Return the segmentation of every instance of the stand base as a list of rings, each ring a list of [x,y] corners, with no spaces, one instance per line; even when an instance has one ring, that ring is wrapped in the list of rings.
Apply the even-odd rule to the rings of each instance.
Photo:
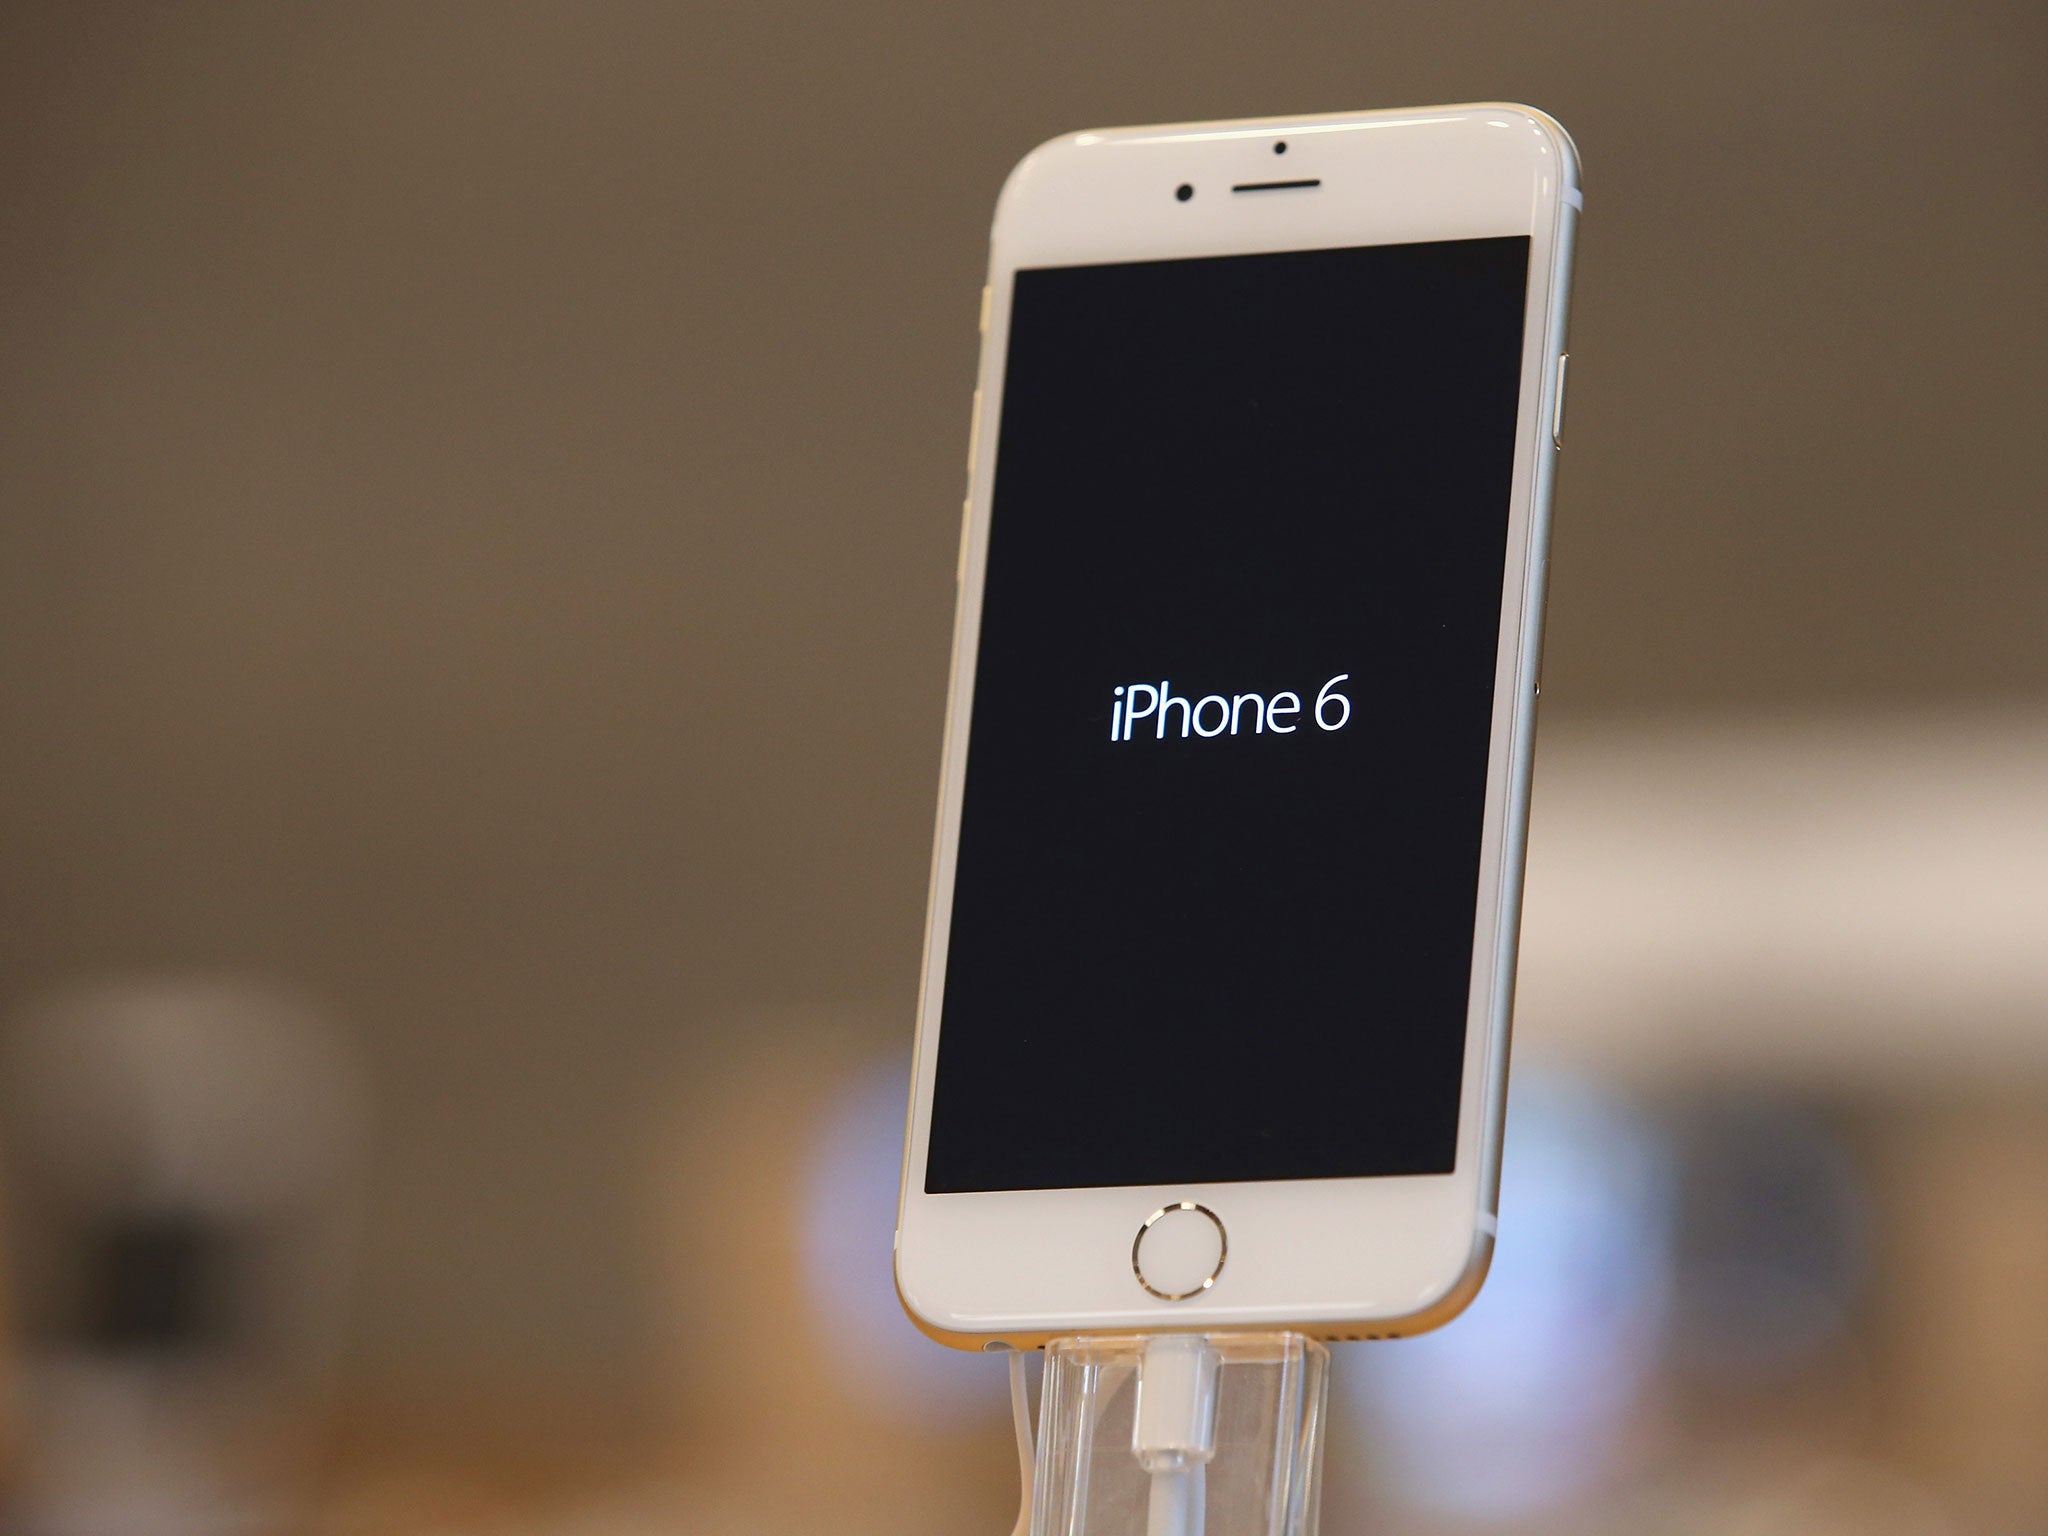
[[[1323,1347],[1296,1333],[1228,1333],[1060,1338],[1047,1347],[1030,1536],[1316,1536],[1328,1357]]]

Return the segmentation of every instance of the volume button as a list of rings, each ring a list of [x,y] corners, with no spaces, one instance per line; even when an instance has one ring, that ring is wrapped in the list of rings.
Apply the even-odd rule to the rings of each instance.
[[[963,500],[956,573],[956,587],[964,582],[964,578],[967,555],[971,508],[971,498]]]
[[[978,328],[981,333],[985,335],[987,330],[990,314],[992,291],[989,285],[985,285],[981,291],[979,311]]]

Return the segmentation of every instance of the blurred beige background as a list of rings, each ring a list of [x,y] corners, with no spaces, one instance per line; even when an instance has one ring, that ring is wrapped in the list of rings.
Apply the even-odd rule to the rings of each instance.
[[[1546,674],[1546,740],[1563,752],[1678,721],[1708,741],[1741,720],[1877,720],[2038,718],[2048,685],[2040,596],[2048,573],[2048,315],[2048,11],[2035,4],[1351,4],[725,5],[721,4],[9,5],[0,21],[0,1009],[104,973],[239,972],[278,978],[328,1007],[360,1051],[372,1130],[342,1386],[343,1463],[513,1461],[535,1487],[662,1455],[675,1393],[725,1378],[668,1339],[690,1269],[648,1213],[668,1133],[722,1107],[744,1042],[848,1062],[907,1048],[914,999],[985,229],[1001,176],[1036,141],[1081,126],[1496,98],[1540,104],[1576,134],[1587,172]],[[743,1137],[689,1154],[678,1184],[715,1190],[753,1156]],[[982,1448],[987,1526],[1004,1519],[1000,1438]]]

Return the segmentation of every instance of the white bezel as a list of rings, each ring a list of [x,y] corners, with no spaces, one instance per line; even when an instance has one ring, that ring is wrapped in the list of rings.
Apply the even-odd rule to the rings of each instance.
[[[1578,187],[1576,152],[1556,122],[1524,106],[1482,105],[1081,133],[1046,144],[1024,159],[1006,182],[995,214],[961,556],[961,577],[896,1256],[898,1289],[913,1318],[932,1335],[969,1348],[999,1339],[1024,1346],[1074,1332],[1287,1324],[1327,1337],[1412,1332],[1448,1319],[1475,1293],[1490,1257],[1517,932],[1554,445],[1552,429]],[[988,533],[1013,273],[1021,268],[1518,235],[1531,235],[1529,286],[1456,1168],[1448,1175],[927,1195],[923,1186]],[[1132,1274],[1133,1235],[1157,1209],[1184,1199],[1215,1209],[1228,1229],[1229,1259],[1215,1286],[1184,1302],[1150,1296]],[[1232,194],[1234,183],[1318,177],[1316,191]],[[1286,1092],[1278,1067],[1273,1081],[1246,1091]],[[1186,203],[1172,195],[1181,182],[1197,189]]]

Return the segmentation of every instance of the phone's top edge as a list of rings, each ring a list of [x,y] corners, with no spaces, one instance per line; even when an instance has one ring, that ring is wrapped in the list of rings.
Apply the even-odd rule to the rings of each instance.
[[[1296,131],[1340,131],[1353,128],[1460,118],[1484,112],[1516,113],[1564,137],[1564,129],[1547,113],[1523,103],[1484,101],[1397,108],[1373,108],[1238,119],[1227,119],[1086,129],[1056,136],[1043,146],[1159,138],[1256,137],[1277,129]]]
[[[1576,208],[1582,206],[1581,163],[1574,139],[1558,120],[1538,108],[1514,102],[1475,102],[1411,108],[1373,109],[1254,118],[1087,129],[1058,135],[1037,145],[1017,162],[1006,177],[997,199],[994,222],[1000,223],[1003,209],[1020,180],[1045,156],[1104,145],[1135,144],[1154,141],[1253,138],[1283,130],[1295,135],[1466,120],[1480,113],[1516,114],[1550,141],[1559,156],[1562,196]]]

